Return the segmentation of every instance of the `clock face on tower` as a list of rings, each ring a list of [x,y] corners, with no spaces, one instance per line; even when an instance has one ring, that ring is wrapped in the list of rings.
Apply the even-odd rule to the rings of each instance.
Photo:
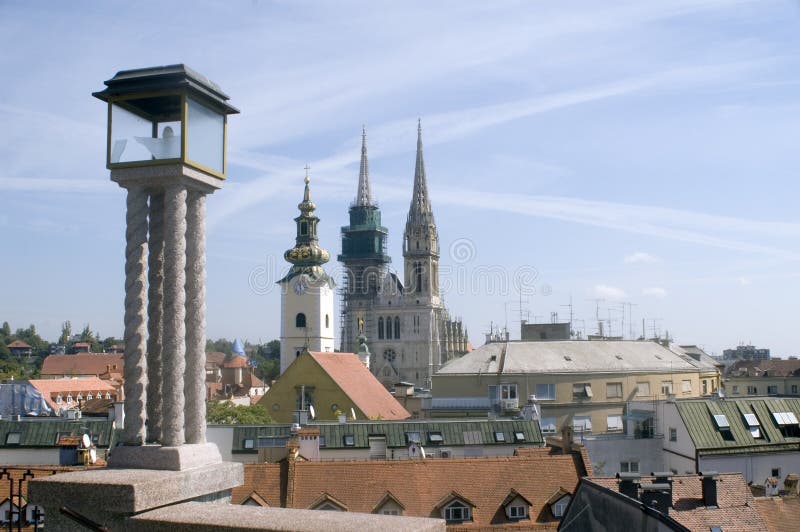
[[[306,287],[302,280],[298,279],[293,285],[294,292],[298,295],[302,295],[306,291]]]

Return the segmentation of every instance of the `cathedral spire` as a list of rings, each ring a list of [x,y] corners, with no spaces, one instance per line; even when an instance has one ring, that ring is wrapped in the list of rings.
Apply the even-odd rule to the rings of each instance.
[[[359,176],[358,189],[355,204],[359,206],[371,206],[372,202],[369,179],[368,161],[366,143],[366,136],[365,127],[362,125],[362,136],[361,159]]]
[[[418,133],[415,170],[412,200],[408,216],[408,224],[434,224],[433,215],[428,193],[422,145],[421,120],[418,120]]]

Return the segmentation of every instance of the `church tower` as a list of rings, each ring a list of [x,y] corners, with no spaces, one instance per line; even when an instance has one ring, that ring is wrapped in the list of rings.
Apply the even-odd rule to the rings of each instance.
[[[334,351],[334,282],[321,266],[330,259],[329,252],[319,246],[317,231],[319,219],[314,213],[316,207],[310,198],[309,178],[306,172],[303,202],[298,205],[301,215],[294,219],[297,229],[295,246],[285,252],[284,259],[292,265],[286,276],[276,283],[281,286],[281,375],[304,349],[311,351]]]
[[[349,209],[349,225],[341,228],[342,244],[342,252],[337,258],[344,266],[344,282],[341,289],[342,295],[341,351],[346,352],[356,352],[359,346],[358,337],[362,333],[369,337],[375,337],[375,322],[371,310],[381,284],[391,260],[386,249],[387,229],[381,225],[381,212],[376,202],[372,199],[370,186],[365,129],[362,128],[361,163],[359,174],[357,194]]]
[[[406,296],[417,300],[418,304],[440,306],[438,279],[438,267],[440,252],[438,235],[428,194],[421,138],[421,123],[418,123],[418,134],[413,193],[404,233],[403,248]]]

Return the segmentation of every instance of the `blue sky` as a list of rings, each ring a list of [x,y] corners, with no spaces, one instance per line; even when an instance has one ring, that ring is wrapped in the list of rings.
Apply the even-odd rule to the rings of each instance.
[[[229,179],[208,201],[208,336],[267,341],[279,336],[279,293],[271,283],[284,274],[283,251],[293,245],[293,221],[302,193],[303,167],[309,163],[323,246],[334,256],[340,250],[339,231],[356,190],[361,125],[366,123],[373,193],[381,203],[395,268],[402,271],[401,236],[412,188],[417,117],[422,119],[428,181],[442,246],[445,299],[453,314],[463,318],[475,344],[492,323],[506,323],[517,336],[520,298],[512,280],[524,280],[523,304],[530,320],[549,320],[551,311],[566,319],[571,297],[577,328],[595,332],[595,298],[613,333],[656,329],[716,353],[744,341],[771,348],[776,356],[800,355],[794,330],[800,283],[800,222],[797,215],[800,121],[800,3],[784,1],[534,2],[301,2],[29,2],[0,0],[0,66],[5,74],[0,93],[0,223],[6,259],[0,263],[0,318],[19,328],[33,322],[46,337],[56,336],[64,319],[77,327],[87,322],[104,336],[122,334],[124,192],[109,180],[104,164],[105,107],[90,95],[118,70],[183,62],[217,82],[243,112],[229,121]],[[635,303],[621,323],[620,302]]]

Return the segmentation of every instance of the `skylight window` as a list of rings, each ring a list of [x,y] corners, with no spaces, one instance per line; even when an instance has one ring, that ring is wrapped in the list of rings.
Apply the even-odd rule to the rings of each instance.
[[[421,442],[420,432],[405,432],[406,443],[408,444],[413,443],[420,444]]]
[[[793,412],[771,412],[776,422],[779,426],[792,425],[798,425],[798,420],[796,416]]]
[[[353,434],[347,434],[345,435],[344,436],[344,446],[349,447],[355,447],[354,436]]]
[[[721,430],[730,430],[730,424],[728,421],[726,416],[722,414],[714,414],[713,417],[717,426]]]
[[[496,442],[501,443],[502,443],[506,441],[504,432],[496,431],[498,432],[494,432],[494,437]]]
[[[443,443],[443,437],[441,433],[442,432],[429,432],[428,435],[428,439],[431,444],[439,444]]]
[[[514,434],[515,441],[518,442],[523,442],[525,441],[525,437],[524,433],[520,431],[516,431]]]
[[[746,423],[751,427],[755,427],[760,426],[760,422],[758,420],[757,416],[753,413],[745,413],[744,416]]]
[[[244,450],[245,449],[253,449],[254,447],[254,440],[252,439],[245,439],[243,443]]]

